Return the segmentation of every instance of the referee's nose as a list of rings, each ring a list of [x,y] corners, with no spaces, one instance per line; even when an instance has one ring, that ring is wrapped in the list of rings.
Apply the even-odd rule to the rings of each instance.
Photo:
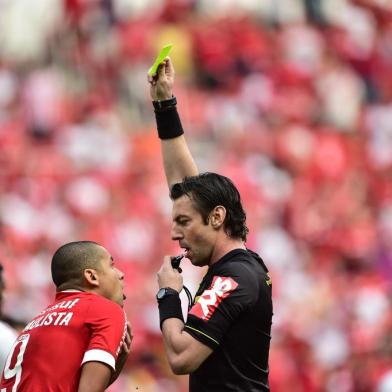
[[[172,240],[180,240],[184,238],[184,236],[182,232],[178,226],[179,225],[175,222],[173,222],[171,230],[171,236]]]

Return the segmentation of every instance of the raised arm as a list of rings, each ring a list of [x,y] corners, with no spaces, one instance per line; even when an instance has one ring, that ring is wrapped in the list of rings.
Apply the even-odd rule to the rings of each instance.
[[[150,92],[154,105],[159,136],[161,140],[161,145],[164,169],[169,189],[177,182],[181,182],[184,177],[198,174],[198,170],[186,142],[176,107],[175,99],[173,99],[173,88],[175,73],[173,65],[169,57],[167,57],[159,68],[157,73],[154,77],[148,76],[148,80],[150,84]]]

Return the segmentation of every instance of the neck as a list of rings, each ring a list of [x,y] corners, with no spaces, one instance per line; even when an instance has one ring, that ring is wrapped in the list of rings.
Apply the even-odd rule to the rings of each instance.
[[[77,284],[73,284],[65,283],[56,288],[56,292],[69,291],[87,291],[89,290],[84,287],[82,287],[82,285]]]
[[[237,249],[246,249],[245,243],[243,240],[239,239],[234,239],[226,235],[226,237],[221,241],[217,241],[212,254],[209,265],[213,265],[214,264],[218,261],[225,255],[231,251]]]

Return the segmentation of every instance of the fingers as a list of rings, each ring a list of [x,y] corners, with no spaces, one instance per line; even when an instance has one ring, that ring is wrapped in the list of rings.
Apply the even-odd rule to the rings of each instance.
[[[156,86],[159,80],[161,81],[164,80],[165,76],[166,62],[166,58],[158,67],[157,72],[154,74],[153,75],[147,74],[147,80],[150,85],[155,86]]]
[[[170,99],[173,95],[174,72],[174,68],[171,61],[169,57],[166,57],[157,68],[157,72],[153,75],[148,75],[147,78],[148,82],[150,85],[150,94],[153,100],[165,100]]]
[[[170,57],[166,57],[159,65],[155,74],[151,75],[147,74],[149,84],[156,84],[157,81],[160,80],[164,79],[166,75],[173,75],[174,73],[174,68],[170,59]]]
[[[130,352],[130,345],[128,345],[124,342],[123,341],[121,348],[121,352],[124,354],[128,355]]]
[[[147,80],[150,85],[152,86],[156,86],[157,84],[158,79],[158,75],[157,74],[151,75],[148,74],[147,76]]]
[[[175,72],[173,64],[170,58],[171,57],[166,57],[165,60],[165,71],[168,76],[173,77],[174,77]]]
[[[163,62],[159,65],[157,72],[158,76],[158,79],[163,80],[165,78],[167,62],[168,62],[168,57],[166,57]]]
[[[130,342],[129,343],[130,345],[133,339],[133,337],[130,325],[131,324],[127,323],[127,327],[126,340]]]
[[[171,256],[165,255],[163,261],[163,265],[162,265],[163,267],[173,269],[172,267],[171,260]]]
[[[128,322],[127,324],[127,330],[125,336],[125,342],[126,342],[130,345],[132,341],[133,337],[130,324]]]
[[[177,291],[181,292],[183,285],[183,279],[181,274],[177,270],[172,267],[171,258],[170,256],[165,256],[162,264],[160,269],[157,274],[159,288],[168,287],[172,288]]]
[[[173,268],[171,262],[171,257],[169,256],[164,256],[163,262],[159,271],[158,270],[158,275],[162,274],[165,271],[173,271]]]
[[[133,337],[130,324],[128,322],[127,324],[127,330],[124,339],[121,344],[121,349],[122,353],[127,354],[131,353],[130,352],[131,345],[133,338]]]

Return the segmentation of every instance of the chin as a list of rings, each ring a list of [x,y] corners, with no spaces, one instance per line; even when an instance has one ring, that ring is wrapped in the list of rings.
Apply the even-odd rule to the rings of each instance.
[[[201,267],[208,265],[209,265],[209,261],[206,260],[194,259],[192,260],[191,261],[192,265],[196,266]]]
[[[120,306],[123,307],[124,303],[124,299],[122,295],[120,296],[122,297],[118,297],[114,299],[112,299],[113,301],[114,302]]]

